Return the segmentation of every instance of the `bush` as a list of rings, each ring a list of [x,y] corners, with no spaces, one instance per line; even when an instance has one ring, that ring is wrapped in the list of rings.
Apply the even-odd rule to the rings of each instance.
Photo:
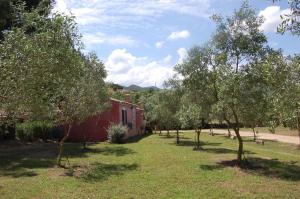
[[[3,140],[8,140],[15,139],[15,127],[14,123],[4,123],[0,122],[0,141]]]
[[[128,130],[128,128],[127,127],[120,124],[112,124],[107,131],[108,131],[108,141],[111,143],[122,143],[127,134]]]
[[[17,124],[16,129],[16,135],[20,140],[29,141],[35,141],[39,139],[41,139],[45,141],[49,138],[51,137],[51,131],[53,127],[53,126],[50,122],[42,121],[35,121],[31,122],[28,122]]]

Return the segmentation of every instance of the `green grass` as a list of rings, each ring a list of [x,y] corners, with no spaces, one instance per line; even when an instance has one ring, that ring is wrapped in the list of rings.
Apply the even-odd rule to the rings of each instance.
[[[220,136],[210,136],[206,134],[201,135],[203,151],[193,151],[194,133],[183,133],[180,145],[176,145],[174,137],[168,139],[164,136],[152,135],[139,140],[134,140],[130,143],[119,145],[104,143],[90,145],[88,151],[83,151],[79,144],[68,144],[66,148],[73,169],[67,169],[55,168],[55,158],[58,148],[53,144],[38,144],[15,146],[8,144],[0,144],[0,198],[142,198],[296,198],[300,198],[300,152],[295,146],[273,142],[267,142],[264,146],[255,144],[249,140],[245,141],[245,154],[249,161],[249,167],[242,169],[225,165],[224,161],[233,160],[236,156],[237,141]]]
[[[283,127],[280,126],[275,129],[275,134],[282,135],[294,136],[298,136],[298,131],[296,129],[292,129],[284,127]],[[259,133],[271,133],[267,127],[257,127],[254,129],[259,131]],[[252,129],[250,128],[241,128],[241,131],[248,131],[252,132]]]

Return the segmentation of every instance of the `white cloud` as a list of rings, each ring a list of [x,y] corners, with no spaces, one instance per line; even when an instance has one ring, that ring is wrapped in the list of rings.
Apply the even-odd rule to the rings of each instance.
[[[156,42],[155,45],[156,48],[162,48],[165,42],[163,41],[159,41],[161,42]]]
[[[171,40],[184,39],[188,38],[190,35],[189,31],[187,30],[182,30],[184,31],[173,32],[168,36],[168,40]]]
[[[105,64],[109,72],[113,74],[125,73],[131,68],[135,66],[137,60],[138,59],[126,51],[126,49],[116,49],[110,54],[106,63]]]
[[[108,74],[107,81],[109,81],[124,85],[136,84],[142,86],[151,86],[156,85],[160,87],[162,86],[164,81],[172,77],[175,73],[169,63],[165,63],[165,61],[170,61],[171,57],[167,56],[161,64],[159,61],[149,61],[148,58],[142,57],[136,57],[130,53],[125,49],[116,49],[110,54],[106,63],[105,64],[108,70]]]
[[[263,16],[265,21],[264,22],[261,26],[261,30],[265,31],[266,32],[276,32],[277,30],[278,25],[281,23],[281,19],[280,16],[286,14],[287,14],[291,11],[288,9],[280,10],[282,9],[278,6],[270,6],[259,12],[259,16]]]
[[[183,61],[187,56],[187,50],[184,48],[179,48],[177,51],[179,57],[178,62],[178,63],[182,63]]]
[[[211,0],[158,0],[156,1],[152,0],[146,1],[134,0],[128,1],[120,0],[116,1],[102,0],[58,0],[54,7],[55,11],[63,12],[67,13],[71,12],[77,18],[77,22],[81,25],[94,24],[101,24],[109,26],[120,27],[120,26],[127,27],[137,25],[144,26],[148,23],[153,21],[169,12],[170,13],[175,13],[185,15],[190,15],[200,17],[209,17],[211,14]],[[138,22],[143,22],[142,24]]]
[[[55,5],[52,11],[53,12],[58,12],[66,14],[70,13],[69,12],[68,8],[67,10],[67,5],[65,1],[66,0],[56,0]]]
[[[95,44],[102,44],[119,45],[125,45],[130,46],[135,44],[137,42],[131,38],[127,36],[118,35],[114,36],[108,35],[104,33],[100,32],[95,32],[97,33],[87,33],[83,34],[83,42],[88,46]]]

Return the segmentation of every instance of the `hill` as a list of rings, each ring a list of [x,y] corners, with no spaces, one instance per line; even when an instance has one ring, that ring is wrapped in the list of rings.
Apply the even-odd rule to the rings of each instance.
[[[154,86],[147,87],[143,87],[133,84],[127,87],[125,85],[123,89],[126,90],[135,91],[140,92],[138,91],[143,91],[152,90],[150,89],[155,90],[159,90],[159,88]]]

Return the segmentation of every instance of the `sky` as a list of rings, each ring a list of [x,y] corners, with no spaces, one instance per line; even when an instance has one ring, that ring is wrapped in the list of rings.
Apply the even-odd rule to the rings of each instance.
[[[184,59],[189,49],[196,45],[201,45],[209,41],[216,27],[209,17],[213,14],[220,14],[224,16],[230,16],[235,9],[239,9],[243,1],[241,0],[57,0],[52,12],[59,12],[75,16],[82,38],[85,47],[84,52],[95,52],[105,65],[108,74],[106,81],[117,83],[126,86],[133,84],[141,86],[155,86],[162,87],[164,81],[172,77],[175,73],[173,67]],[[257,10],[257,14],[265,18],[264,24],[262,24],[261,29],[267,35],[270,46],[277,49],[281,48],[285,54],[292,54],[300,52],[300,37],[296,37],[289,34],[283,35],[276,33],[276,28],[280,22],[280,15],[284,14],[289,12],[287,0],[274,3],[270,0],[249,0],[249,4]]]

